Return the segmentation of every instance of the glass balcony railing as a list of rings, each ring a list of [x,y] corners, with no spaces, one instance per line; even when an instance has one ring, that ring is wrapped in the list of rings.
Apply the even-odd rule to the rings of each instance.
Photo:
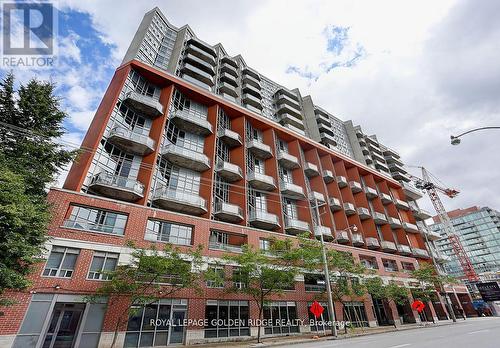
[[[252,226],[268,230],[272,230],[280,227],[278,216],[274,214],[261,210],[251,210],[249,213],[249,222]]]
[[[242,140],[240,135],[236,132],[226,128],[220,128],[217,133],[219,138],[227,145],[232,148],[235,147],[242,145]]]
[[[152,97],[133,91],[129,91],[125,96],[124,100],[127,104],[131,105],[134,109],[150,117],[157,117],[163,114],[163,105],[156,99]]]
[[[174,144],[167,144],[162,147],[161,151],[161,155],[163,156],[171,162],[180,166],[186,168],[201,172],[207,170],[211,167],[210,161],[206,155],[178,145]]]
[[[206,136],[207,135],[212,134],[213,130],[211,123],[205,118],[200,117],[192,113],[188,110],[175,110],[171,116],[171,121],[178,127],[182,130],[187,132]]]
[[[290,154],[284,151],[278,151],[277,158],[280,164],[285,168],[290,169],[294,169],[300,167],[299,161],[297,157]]]
[[[314,177],[319,175],[319,169],[317,165],[313,163],[310,162],[306,162],[304,166],[304,169],[306,176],[310,177]]]
[[[153,194],[152,199],[153,202],[160,207],[165,209],[170,210],[192,214],[199,215],[203,214],[207,212],[206,201],[196,193],[183,191],[174,187],[164,187],[164,186],[156,189]]]
[[[92,177],[89,187],[91,191],[104,196],[120,200],[131,201],[136,201],[144,196],[144,185],[135,179],[127,177],[121,176],[106,172],[100,172]]]
[[[229,162],[223,161],[218,161],[216,166],[216,170],[219,175],[227,180],[231,182],[239,181],[239,180],[243,179],[243,173],[241,169],[238,165]]]
[[[248,141],[247,142],[247,146],[248,150],[255,154],[258,157],[265,159],[272,157],[272,151],[270,146],[257,139],[253,139]]]
[[[247,180],[251,186],[257,189],[267,191],[271,191],[276,189],[275,179],[271,176],[263,174],[256,172],[250,172],[249,174],[248,172]]]
[[[280,182],[280,190],[282,194],[283,195],[290,198],[295,199],[304,199],[305,197],[304,190],[301,186],[282,180]]]
[[[288,233],[293,234],[303,233],[306,232],[310,231],[310,227],[309,223],[306,222],[298,219],[289,217],[285,217],[285,229]]]
[[[380,244],[377,238],[373,237],[368,237],[365,239],[366,245],[366,247],[369,249],[376,249],[380,248]]]
[[[333,182],[335,179],[334,173],[330,170],[323,170],[323,178],[326,184]]]
[[[143,156],[150,153],[154,151],[155,147],[155,141],[141,131],[136,129],[131,130],[126,128],[122,126],[116,126],[111,129],[108,135],[108,141],[113,144],[123,149],[127,152]]]
[[[221,220],[228,222],[237,223],[243,221],[243,212],[240,206],[226,202],[217,202],[214,206],[214,215]]]

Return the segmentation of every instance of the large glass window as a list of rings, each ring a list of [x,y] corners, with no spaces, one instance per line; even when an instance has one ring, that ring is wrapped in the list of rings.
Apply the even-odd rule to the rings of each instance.
[[[127,221],[127,215],[112,212],[100,209],[80,206],[71,206],[70,211],[69,218],[65,221],[64,226],[69,227],[82,229],[91,231],[123,235]]]
[[[212,288],[224,288],[225,271],[223,266],[209,265],[209,270],[214,273],[216,279],[211,279],[206,282],[207,287]]]
[[[369,325],[365,309],[364,302],[346,302],[344,305],[344,318],[346,321],[350,321],[352,325],[358,327],[363,326],[368,327]]]
[[[159,301],[145,306],[135,306],[131,308],[125,338],[124,347],[141,347],[164,346],[171,344],[183,342],[184,327],[183,323],[187,309],[187,300],[181,299],[163,299]]]
[[[308,310],[309,322],[311,331],[315,332],[320,331],[324,331],[328,330],[331,326],[330,317],[329,313],[328,304],[325,302],[319,302],[319,303],[324,309],[322,314],[317,318],[316,318],[314,314],[311,313],[311,310],[312,302],[308,302]]]
[[[192,239],[193,226],[182,225],[170,222],[157,220],[148,220],[145,238],[146,240],[164,242],[179,245],[191,245]]]
[[[208,300],[206,304],[205,318],[208,322],[208,325],[205,329],[205,338],[231,337],[240,336],[250,336],[249,319],[249,308],[248,301],[228,301]]]
[[[264,329],[265,334],[280,334],[299,333],[299,324],[297,314],[297,310],[295,302],[281,302],[272,302],[265,305],[263,313],[266,323],[272,323],[272,326],[268,326]]]
[[[92,261],[87,278],[95,280],[110,280],[112,276],[108,273],[115,270],[118,260],[119,254],[115,253],[101,252],[94,252]]]
[[[76,261],[78,257],[80,249],[78,249],[61,247],[57,246],[53,246],[45,267],[43,272],[43,276],[56,277],[71,278],[75,268]]]

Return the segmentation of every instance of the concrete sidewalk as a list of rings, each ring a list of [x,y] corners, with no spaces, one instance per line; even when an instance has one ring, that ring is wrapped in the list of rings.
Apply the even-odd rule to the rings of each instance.
[[[233,348],[258,347],[270,347],[299,344],[304,343],[310,343],[316,341],[334,340],[333,336],[318,336],[313,333],[299,335],[263,338],[261,344],[257,344],[256,340],[252,340],[236,342],[221,342],[210,344],[200,344],[195,346],[206,348],[216,347]],[[401,325],[396,328],[391,326],[368,328],[357,328],[349,331],[346,335],[343,330],[338,334],[337,340],[346,339],[355,337],[385,333],[418,329],[422,329],[439,326],[452,325],[451,319],[446,321],[440,321],[436,323],[414,324],[409,324]],[[457,324],[468,321],[458,320]]]

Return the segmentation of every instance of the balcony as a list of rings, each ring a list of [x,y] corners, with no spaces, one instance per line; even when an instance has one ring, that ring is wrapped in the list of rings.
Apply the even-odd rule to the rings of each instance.
[[[229,83],[224,81],[220,81],[218,86],[219,92],[220,92],[236,97],[238,96],[238,93],[236,89],[233,85]]]
[[[400,220],[397,218],[392,217],[388,217],[389,225],[390,223],[391,228],[395,229],[402,228],[402,224]]]
[[[339,199],[335,197],[329,197],[329,204],[330,208],[333,212],[338,211],[342,209],[342,205]]]
[[[331,241],[334,239],[330,228],[326,226],[315,226],[314,229],[314,233],[317,238],[320,238],[321,234],[322,235],[324,240],[327,241]]]
[[[253,210],[255,211],[250,211],[249,216],[249,222],[251,226],[262,229],[269,230],[273,230],[280,227],[278,216],[274,214],[259,210]]]
[[[207,213],[206,200],[194,193],[182,191],[176,188],[160,187],[154,191],[152,198],[153,203],[161,208],[188,214],[199,215]]]
[[[319,175],[319,169],[317,165],[310,162],[306,162],[304,166],[304,171],[307,177],[311,178]]]
[[[392,199],[390,195],[385,193],[380,193],[380,197],[383,204],[386,205],[392,203]]]
[[[408,172],[403,168],[403,166],[397,163],[390,163],[389,165],[388,163],[388,168],[389,168],[391,172],[399,172],[405,174]]]
[[[431,258],[430,257],[428,251],[424,249],[416,248],[411,248],[413,256],[420,258],[427,259]]]
[[[423,233],[428,237],[426,238],[432,241],[438,240],[443,238],[439,233],[431,230],[427,228],[423,229],[421,229]]]
[[[411,178],[406,174],[400,173],[398,172],[395,172],[391,173],[392,176],[395,180],[407,182],[411,181]]]
[[[254,139],[247,141],[247,149],[253,153],[256,157],[263,159],[267,159],[272,157],[272,151],[270,146],[266,144],[265,144],[261,141]]]
[[[280,180],[280,190],[283,196],[285,196],[294,199],[304,199],[305,197],[304,191],[302,187],[298,185],[288,182],[282,180],[281,182]]]
[[[197,80],[200,81],[206,85],[210,86],[210,87],[214,85],[214,78],[211,74],[206,72],[195,66],[187,62],[185,62],[182,67],[181,70],[184,74],[188,75]]]
[[[321,193],[316,191],[311,191],[309,194],[309,200],[312,201],[317,201],[319,204],[324,203],[326,202],[324,194]]]
[[[445,263],[451,260],[450,256],[447,255],[442,252],[437,250],[431,249],[431,254],[437,263]]]
[[[429,212],[425,210],[418,207],[417,206],[415,210],[412,209],[415,218],[416,218],[420,220],[425,220],[431,218],[432,216]]]
[[[357,210],[358,215],[361,220],[366,220],[370,218],[371,218],[370,210],[364,207],[358,207]]]
[[[317,112],[319,111],[315,110],[315,115],[316,121],[318,124],[322,124],[326,126],[331,127],[331,124],[330,117],[326,114],[322,112]]]
[[[289,97],[288,95],[280,92],[276,94],[275,95],[275,96],[277,100],[276,104],[278,105],[285,104],[290,106],[294,108],[298,111],[300,112],[301,107],[299,101],[294,98]]]
[[[253,95],[248,93],[244,93],[242,96],[242,100],[244,104],[253,106],[254,107],[260,110],[262,110],[262,104],[260,99]]]
[[[152,153],[155,149],[156,142],[147,135],[137,132],[137,129],[131,130],[121,126],[116,126],[110,131],[107,139],[110,143],[120,148],[125,150],[126,152],[142,156]],[[144,133],[150,130],[143,130]]]
[[[281,124],[285,125],[291,125],[299,129],[303,130],[305,127],[302,119],[294,115],[287,113],[283,113],[279,115],[278,114],[278,119]]]
[[[311,274],[305,273],[304,276],[304,281],[305,291],[310,292],[324,292],[326,289],[326,284],[324,275],[320,274]]]
[[[353,233],[352,236],[352,244],[355,246],[360,247],[364,246],[365,243],[362,235],[358,233]]]
[[[336,179],[339,187],[342,188],[347,187],[348,185],[348,183],[346,177],[342,176],[337,176]]]
[[[285,96],[290,100],[295,103],[298,103],[298,96],[293,92],[283,87],[281,87],[276,91],[275,96],[277,96],[279,98],[281,96]]]
[[[378,191],[370,187],[366,186],[365,188],[364,186],[364,191],[368,199],[376,199],[374,198],[378,197]]]
[[[277,159],[281,166],[288,169],[292,169],[299,168],[300,166],[298,158],[286,152],[282,151],[278,151],[277,155]]]
[[[243,179],[243,173],[240,167],[239,166],[229,162],[223,161],[218,161],[215,169],[218,174],[223,178],[230,182],[235,182],[240,180]]]
[[[247,177],[248,182],[253,188],[264,191],[272,191],[276,189],[275,179],[271,176],[255,172],[250,172]]]
[[[124,102],[129,105],[136,110],[143,114],[152,118],[155,118],[159,116],[163,115],[163,105],[159,101],[154,98],[134,91],[129,91],[125,96]]]
[[[89,185],[89,190],[97,194],[107,197],[123,201],[134,202],[144,197],[144,185],[135,179],[121,176],[106,172],[101,172],[93,176]]]
[[[161,155],[165,157],[170,162],[179,166],[190,169],[200,172],[210,169],[211,166],[210,161],[206,155],[174,144],[167,144],[162,147],[161,151]]]
[[[366,248],[374,250],[374,249],[378,249],[380,248],[380,244],[377,238],[372,237],[368,237],[365,239],[366,243]]]
[[[410,247],[406,245],[399,244],[397,247],[397,250],[400,255],[408,256],[413,254]]]
[[[236,205],[225,202],[216,202],[214,208],[214,217],[220,220],[227,222],[234,223],[240,223],[243,219],[243,213],[241,207]]]
[[[337,142],[335,138],[331,135],[327,133],[323,132],[320,132],[320,134],[321,142],[326,145],[328,145],[337,146]]]
[[[304,136],[305,135],[305,131],[302,129],[296,127],[290,124],[285,124],[282,126],[292,131]]]
[[[237,87],[238,85],[237,77],[229,73],[225,72],[221,72],[219,75],[219,80],[223,82],[225,82],[233,86],[233,87]]]
[[[186,50],[189,52],[194,52],[193,54],[201,56],[199,57],[203,59],[204,59],[208,61],[213,60],[213,61],[215,65],[215,61],[214,58],[217,57],[216,51],[209,45],[196,38],[193,38],[189,39],[188,44]]]
[[[332,182],[335,181],[335,177],[334,173],[330,170],[323,170],[323,179],[326,184],[327,182],[327,184]]]
[[[277,113],[278,115],[285,114],[290,114],[298,118],[302,119],[303,117],[301,112],[293,107],[289,106],[291,105],[281,104],[277,109]]]
[[[215,75],[215,69],[213,65],[198,57],[190,53],[186,53],[185,57],[184,58],[184,62],[187,62],[193,65],[211,75]]]
[[[219,139],[225,143],[229,148],[232,148],[237,147],[242,145],[242,139],[240,135],[236,132],[233,131],[229,129],[224,128],[218,130],[218,135]]]
[[[388,223],[388,221],[385,214],[383,213],[377,212],[373,212],[373,218],[376,225],[384,225]]]
[[[260,84],[260,80],[261,80],[259,73],[253,69],[249,67],[244,67],[242,70],[245,77],[249,77],[252,78]]]
[[[409,210],[409,204],[405,201],[399,199],[395,199],[394,202],[397,208],[404,210]]]
[[[403,182],[402,184],[404,193],[408,198],[413,200],[417,200],[423,197],[423,192],[415,187],[414,185],[406,182]]]
[[[349,238],[349,233],[346,231],[337,231],[336,236],[336,241],[341,244],[345,244],[349,243],[350,239]]]
[[[397,251],[397,248],[394,242],[388,241],[381,241],[380,246],[381,244],[381,248],[384,252],[393,253]]]
[[[293,218],[287,217],[285,217],[284,225],[285,229],[286,232],[293,235],[309,232],[310,228],[309,223],[308,223],[304,221]]]
[[[212,126],[208,120],[202,118],[192,114],[187,110],[175,110],[171,116],[171,120],[178,128],[187,132],[206,136],[213,133]]]
[[[403,222],[403,227],[406,232],[413,233],[419,233],[418,227],[414,224],[407,222]]]
[[[346,203],[343,204],[344,210],[345,212],[348,216],[356,214],[356,209],[354,205],[354,204],[346,202]]]
[[[235,77],[236,79],[238,76],[238,69],[236,64],[236,67],[229,63],[229,61],[221,60],[221,65],[220,69],[221,73],[226,73],[231,75]]]
[[[349,184],[350,187],[353,193],[358,193],[363,191],[363,189],[362,185],[358,182],[354,181],[350,181]]]

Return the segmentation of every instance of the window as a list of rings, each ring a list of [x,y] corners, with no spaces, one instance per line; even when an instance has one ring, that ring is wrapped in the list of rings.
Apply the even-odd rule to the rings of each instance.
[[[265,304],[263,312],[266,323],[272,323],[272,325],[265,327],[264,334],[280,334],[299,333],[299,324],[297,318],[297,311],[295,302],[279,302],[273,302]],[[282,325],[282,323],[286,323],[286,325]]]
[[[112,276],[108,273],[115,270],[117,263],[119,254],[115,253],[101,252],[94,252],[92,261],[87,278],[95,280],[110,280]]]
[[[344,305],[344,318],[346,321],[350,321],[353,326],[359,327],[361,326],[368,327],[368,320],[366,314],[365,307],[363,302],[346,302]]]
[[[74,270],[77,258],[79,254],[79,249],[68,248],[56,246],[53,246],[45,267],[43,272],[43,276],[56,277],[71,278]]]
[[[98,232],[114,234],[119,235],[123,235],[127,221],[127,215],[112,212],[100,209],[80,206],[70,206],[70,217],[64,222],[64,226],[67,227],[75,228]]]
[[[375,257],[360,257],[360,262],[365,268],[370,269],[378,269],[378,267],[377,262]]]
[[[385,271],[390,272],[394,272],[398,271],[398,268],[395,260],[386,259],[382,259],[384,265]]]
[[[192,237],[192,226],[181,225],[169,222],[156,220],[148,220],[145,238],[146,240],[164,242],[179,245],[191,245]]]
[[[232,274],[233,284],[234,288],[241,289],[246,288],[248,285],[249,281],[249,277],[248,273],[244,272],[238,267],[233,267]]]
[[[242,247],[246,242],[246,236],[244,235],[226,233],[221,231],[211,230],[209,240],[209,249],[220,250],[225,250],[231,252],[242,252]]]
[[[158,302],[149,304],[145,306],[135,306],[131,308],[123,347],[140,347],[163,346],[176,343],[183,343],[184,333],[183,321],[187,310],[187,300],[181,299],[162,299]],[[159,325],[152,325],[152,321],[159,319]]]
[[[406,262],[402,262],[402,267],[405,272],[410,272],[415,270],[415,265],[412,263]]]
[[[265,251],[267,252],[271,250],[271,240],[267,239],[262,239],[262,237],[259,241],[259,246],[260,250]]]
[[[326,290],[326,282],[324,276],[324,275],[319,274],[315,274],[306,273],[304,276],[305,291],[318,292],[322,292]]]
[[[206,284],[208,288],[223,288],[224,286],[224,277],[225,279],[224,267],[220,266],[209,265],[209,270],[213,272],[216,277],[215,278],[217,279],[207,280]]]
[[[228,301],[208,300],[206,304],[205,318],[208,322],[208,326],[205,329],[205,338],[229,337],[242,336],[250,336],[249,319],[249,308],[248,301]]]

